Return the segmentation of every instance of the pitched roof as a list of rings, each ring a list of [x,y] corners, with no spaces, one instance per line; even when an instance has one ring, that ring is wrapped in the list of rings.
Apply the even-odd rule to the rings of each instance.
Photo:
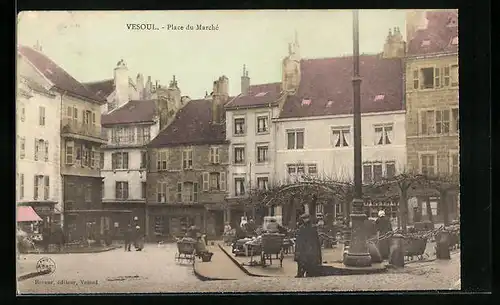
[[[301,80],[297,94],[287,97],[280,114],[281,118],[303,117],[329,115],[351,114],[353,105],[352,77],[353,73],[353,57],[348,57],[301,60]],[[401,59],[385,59],[378,55],[360,55],[360,75],[362,79],[361,88],[361,109],[362,113],[403,110],[403,64]]]
[[[225,135],[225,124],[212,124],[212,99],[203,99],[201,100],[190,100],[183,108],[179,110],[173,122],[166,128],[159,133],[157,137],[150,142],[148,146],[153,147],[160,147],[184,145],[222,144],[226,142]]]
[[[60,89],[94,101],[100,104],[104,103],[103,99],[95,95],[95,94],[74,78],[63,69],[45,55],[29,47],[23,46],[19,46],[18,51],[30,61],[44,76],[54,84],[54,86]]]
[[[429,21],[426,28],[418,30],[415,34],[412,40],[408,42],[408,50],[407,55],[420,55],[438,53],[453,53],[458,52],[458,39],[456,44],[452,43],[453,39],[458,36],[458,25],[450,26],[451,21],[457,21],[457,13],[453,11],[430,11],[426,13],[426,17]]]
[[[126,124],[148,122],[153,122],[155,114],[156,105],[155,100],[134,100],[127,103],[119,108],[115,109],[110,113],[101,116],[101,125],[106,126],[104,125]]]
[[[91,90],[94,94],[103,99],[105,99],[115,90],[114,83],[114,79],[108,79],[106,80],[91,82],[83,83],[87,88]]]
[[[230,101],[226,104],[225,108],[239,108],[265,106],[276,101],[281,95],[281,83],[270,83],[266,84],[253,85],[249,86],[248,93],[239,95]]]

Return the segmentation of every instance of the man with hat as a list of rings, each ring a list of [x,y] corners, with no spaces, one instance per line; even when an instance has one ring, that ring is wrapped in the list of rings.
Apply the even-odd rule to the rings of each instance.
[[[297,233],[295,251],[295,260],[297,263],[297,273],[296,277],[313,276],[317,274],[319,267],[322,263],[321,245],[316,227],[312,225],[309,215],[305,214],[300,217],[300,226]]]
[[[385,212],[384,210],[380,210],[378,213],[378,217],[375,223],[375,224],[380,237],[381,236],[391,231],[392,231],[392,226],[390,220],[386,217]],[[390,239],[388,238],[384,238],[386,239],[379,240],[379,251],[382,258],[383,260],[388,259],[390,250]]]

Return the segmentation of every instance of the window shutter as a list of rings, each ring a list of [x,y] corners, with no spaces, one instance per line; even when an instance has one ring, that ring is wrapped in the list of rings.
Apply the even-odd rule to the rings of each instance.
[[[198,183],[194,182],[196,183],[193,183],[193,202],[197,203],[198,201],[198,191],[199,193],[198,187]]]
[[[414,70],[413,73],[413,89],[419,89],[419,72],[418,70]]]
[[[226,189],[226,172],[220,172],[220,189],[221,191],[225,191]]]
[[[123,197],[124,199],[128,199],[129,191],[129,186],[128,182],[124,182],[123,185],[124,183],[123,188]]]
[[[123,153],[123,164],[122,168],[124,169],[128,169],[129,167],[129,162],[128,153]]]
[[[209,173],[207,172],[203,172],[202,176],[203,180],[203,191],[208,191],[209,189]]]
[[[440,88],[441,86],[441,81],[440,83],[441,77],[440,72],[440,68],[434,68],[434,84],[435,88]]]
[[[38,177],[36,174],[34,177],[34,185],[33,183],[34,187],[34,197],[33,195],[34,200],[37,200],[38,198]]]
[[[113,170],[116,169],[117,163],[117,153],[112,153],[112,168]]]
[[[74,107],[73,110],[73,117],[75,121],[78,120],[78,111],[76,107]]]
[[[96,113],[94,112],[92,112],[92,122],[95,126],[96,122]]]
[[[217,148],[219,147],[215,148],[215,162],[217,165],[220,161],[219,154],[219,148]]]
[[[72,142],[66,142],[66,164],[71,165],[73,164],[74,158],[73,159],[74,153],[74,147]]]
[[[213,163],[211,164],[215,163],[214,156],[214,148],[212,147],[210,147],[209,158],[210,156],[210,163]]]
[[[177,184],[177,202],[182,202],[182,184],[183,183],[179,182]]]
[[[39,152],[38,145],[38,139],[35,138],[34,141],[35,141],[34,144],[34,160],[37,161],[38,159],[38,150]]]
[[[45,141],[45,161],[48,162],[49,160],[49,142],[47,141]]]
[[[50,177],[49,176],[45,176],[44,178],[45,182],[44,197],[45,200],[49,199],[50,193],[50,179],[49,181]]]
[[[120,189],[120,182],[115,182],[115,198],[117,199],[121,198]]]

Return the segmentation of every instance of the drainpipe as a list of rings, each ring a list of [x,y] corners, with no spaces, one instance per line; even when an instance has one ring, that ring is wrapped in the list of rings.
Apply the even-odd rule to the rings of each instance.
[[[65,192],[64,181],[65,181],[64,176],[61,172],[60,174],[61,176],[61,189],[60,194],[61,198],[59,199],[61,204],[60,205],[61,210],[60,211],[60,217],[61,227],[66,234],[67,230],[67,226],[65,220],[66,216],[64,200],[65,196]],[[63,114],[64,113],[63,100],[64,95],[66,95],[66,91],[63,91],[60,95],[60,116],[61,120],[60,123],[60,134],[59,136],[61,141],[60,142],[60,153],[61,155],[62,148],[62,144],[61,129]],[[65,155],[59,157],[59,163],[60,172],[62,168],[65,164]]]

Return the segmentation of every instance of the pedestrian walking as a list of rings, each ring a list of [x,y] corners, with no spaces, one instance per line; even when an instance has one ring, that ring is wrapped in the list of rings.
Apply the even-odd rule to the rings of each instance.
[[[134,239],[134,246],[137,252],[138,251],[142,251],[142,250],[144,247],[144,238],[143,234],[141,234],[140,230],[140,226],[137,225],[135,228]]]
[[[124,233],[124,239],[125,247],[125,251],[131,251],[131,246],[132,236],[133,232],[130,223]]]
[[[322,263],[321,245],[316,227],[312,225],[308,214],[301,215],[301,224],[298,230],[296,240],[295,256],[294,258],[297,263],[297,273],[296,277],[302,277],[306,276],[309,277],[318,275],[319,269]]]
[[[391,231],[392,231],[392,225],[389,219],[385,216],[385,211],[381,210],[378,213],[378,217],[376,221],[376,225],[379,236],[381,236]],[[390,248],[390,240],[389,238],[386,238],[379,240],[378,244],[379,248],[379,252],[381,256],[382,259],[385,260],[389,258]]]

